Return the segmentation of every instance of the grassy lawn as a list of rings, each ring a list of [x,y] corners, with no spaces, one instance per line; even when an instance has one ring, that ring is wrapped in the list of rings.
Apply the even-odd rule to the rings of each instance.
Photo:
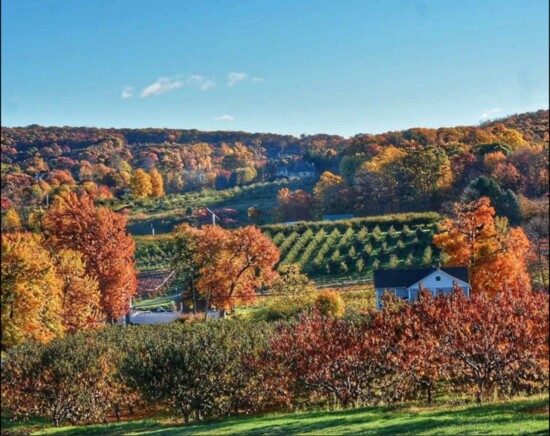
[[[541,396],[482,405],[440,406],[430,407],[415,405],[385,406],[327,412],[302,412],[298,413],[234,418],[185,426],[165,421],[152,419],[111,424],[80,427],[44,428],[34,427],[34,434],[69,435],[185,435],[189,434],[212,435],[237,434],[241,435],[326,434],[371,434],[382,435],[415,434],[429,435],[484,434],[500,435],[525,434],[538,435],[549,434],[548,409],[548,397]],[[20,424],[18,427],[10,426],[6,430],[25,430]]]

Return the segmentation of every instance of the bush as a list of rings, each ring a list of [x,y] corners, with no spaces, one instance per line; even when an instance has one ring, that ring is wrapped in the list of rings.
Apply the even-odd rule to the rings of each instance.
[[[343,316],[345,312],[345,305],[343,300],[337,291],[327,290],[319,292],[315,302],[315,306],[321,315],[333,318],[339,318]]]

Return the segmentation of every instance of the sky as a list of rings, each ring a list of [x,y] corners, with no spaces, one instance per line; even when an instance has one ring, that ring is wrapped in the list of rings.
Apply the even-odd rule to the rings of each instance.
[[[1,113],[3,126],[45,125],[131,128],[160,127],[207,130],[238,130],[299,135],[320,133],[337,134],[347,137],[360,133],[378,133],[409,128],[472,125],[511,114],[549,108],[549,0],[147,0],[1,0]]]

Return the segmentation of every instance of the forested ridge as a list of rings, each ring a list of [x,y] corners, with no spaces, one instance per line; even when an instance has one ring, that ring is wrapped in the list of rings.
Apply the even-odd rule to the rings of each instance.
[[[513,221],[521,198],[535,200],[548,195],[548,109],[535,112],[516,115],[475,126],[443,127],[438,129],[416,128],[374,135],[360,134],[350,138],[322,134],[297,137],[277,134],[152,128],[144,129],[107,129],[80,127],[44,127],[36,125],[12,128],[2,127],[2,208],[33,208],[46,202],[46,196],[65,190],[85,190],[97,199],[119,198],[131,192],[136,198],[199,191],[206,188],[218,190],[275,180],[277,168],[300,160],[310,164],[321,177],[315,208],[319,214],[354,212],[359,215],[428,210],[444,210],[446,202],[488,195],[499,210]],[[139,169],[150,174],[163,186],[153,194]],[[294,218],[278,211],[281,220]],[[302,194],[290,191],[290,201]]]

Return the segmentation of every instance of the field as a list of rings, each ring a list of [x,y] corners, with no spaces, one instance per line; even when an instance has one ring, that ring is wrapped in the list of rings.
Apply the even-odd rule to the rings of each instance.
[[[305,222],[287,226],[281,225],[264,226],[263,230],[281,250],[281,265],[297,263],[311,277],[320,281],[327,277],[332,280],[343,277],[353,278],[372,277],[374,269],[427,266],[431,265],[437,254],[431,242],[436,228],[436,214],[412,214],[408,216],[403,215],[398,218],[374,217],[339,221]]]
[[[296,263],[311,277],[321,282],[329,276],[331,280],[345,278],[370,278],[375,268],[389,268],[429,266],[438,257],[438,252],[431,242],[439,218],[438,214],[424,213],[362,218],[339,221],[305,222],[289,225],[276,224],[263,226],[263,230],[281,250],[281,265]],[[163,269],[168,267],[172,250],[169,234],[154,236],[136,236],[137,247],[135,256],[139,270],[144,271]]]
[[[539,435],[548,434],[549,429],[548,416],[548,397],[534,397],[481,405],[466,404],[454,406],[443,404],[436,406],[428,406],[421,404],[371,407],[347,410],[307,412],[300,412],[289,414],[274,414],[234,418],[185,426],[166,419],[149,419],[83,427],[44,428],[42,423],[30,421],[28,424],[3,422],[2,428],[14,435],[30,431],[36,435],[143,435],[147,434],[166,435],[209,434],[213,435],[230,434],[248,435],[259,434],[271,435],[294,434],[368,434],[385,435],[408,434],[436,435],[455,434],[480,434],[505,435],[522,434]]]
[[[252,224],[247,215],[247,208],[256,207],[261,211],[263,223],[271,223],[271,210],[275,205],[278,192],[282,188],[286,187],[292,190],[302,189],[310,193],[313,188],[314,179],[294,179],[292,180],[280,180],[272,182],[261,182],[223,190],[205,189],[199,192],[191,192],[183,194],[171,194],[156,200],[150,199],[127,201],[106,201],[107,205],[118,211],[126,208],[130,209],[129,216],[128,231],[134,235],[151,235],[153,226],[156,234],[169,233],[174,226],[190,218],[190,209],[194,211],[207,207],[211,209],[218,208],[231,208],[237,212],[234,225],[247,225]]]

